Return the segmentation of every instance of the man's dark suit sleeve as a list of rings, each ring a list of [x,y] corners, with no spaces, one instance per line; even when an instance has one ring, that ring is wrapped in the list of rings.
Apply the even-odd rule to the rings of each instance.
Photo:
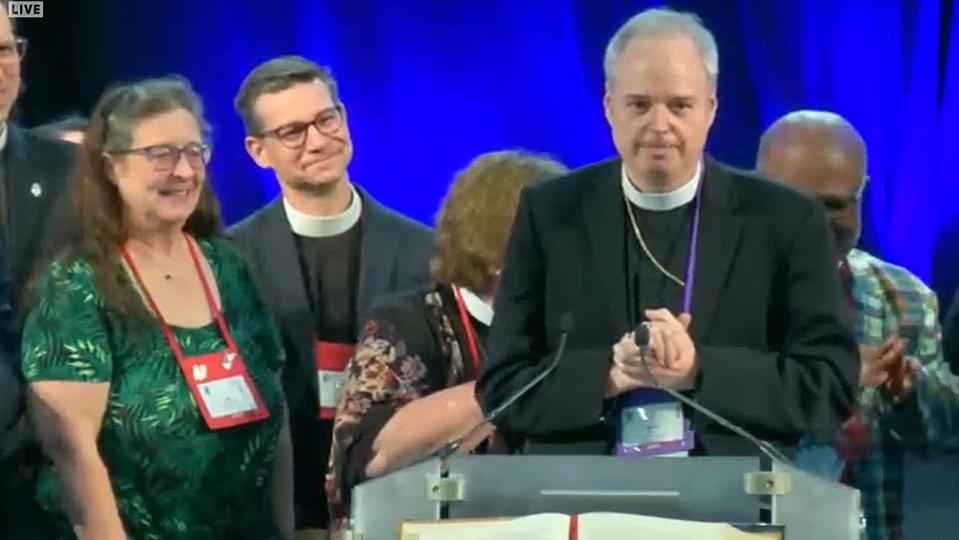
[[[944,322],[942,337],[942,342],[944,359],[949,366],[954,374],[959,374],[959,292],[958,290],[952,301]]]
[[[828,438],[840,420],[853,408],[860,367],[856,345],[841,321],[841,299],[830,234],[825,217],[818,208],[810,206],[799,221],[788,247],[784,279],[772,301],[785,304],[780,308],[784,313],[783,343],[776,350],[767,352],[738,347],[698,346],[700,378],[695,397],[702,403],[743,427],[761,436],[788,436],[801,432]],[[743,306],[742,309],[764,309],[768,306]]]
[[[9,358],[0,358],[0,449],[4,447],[5,431],[12,425],[15,418],[19,415],[21,400],[21,389],[20,382],[13,364]]]
[[[539,239],[528,194],[524,191],[520,199],[505,257],[504,269],[495,304],[496,315],[491,331],[486,364],[477,385],[477,399],[486,413],[504,402],[515,391],[547,367],[552,360],[559,337],[558,321],[550,321],[555,327],[548,330],[544,325],[544,293],[546,278],[544,254]],[[611,348],[577,349],[571,340],[556,370],[539,385],[505,411],[497,424],[511,431],[532,435],[587,427],[596,424],[601,417]]]
[[[9,442],[7,429],[11,427],[22,411],[22,390],[23,384],[19,372],[19,355],[15,352],[19,350],[19,334],[17,330],[12,305],[9,298],[10,289],[6,279],[0,279],[0,456],[2,456],[5,447]]]

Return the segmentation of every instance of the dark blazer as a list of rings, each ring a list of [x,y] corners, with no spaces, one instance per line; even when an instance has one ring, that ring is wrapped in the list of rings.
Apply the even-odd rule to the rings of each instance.
[[[0,295],[0,452],[11,445],[4,433],[20,412],[19,354],[20,336],[17,300],[22,298],[30,273],[52,246],[50,242],[64,223],[63,190],[76,154],[76,146],[62,141],[46,139],[8,122],[7,142],[0,156],[3,162],[7,219],[11,233],[0,246],[0,281],[2,288]]]
[[[17,296],[41,254],[45,254],[51,240],[65,224],[66,206],[63,199],[65,185],[76,156],[78,146],[67,142],[45,138],[8,123],[8,140],[2,154],[9,223],[11,234],[4,248],[6,266]]]
[[[841,321],[839,280],[832,257],[831,237],[823,210],[816,202],[792,190],[706,159],[697,265],[695,271],[691,334],[697,349],[699,373],[692,397],[760,437],[791,448],[803,432],[828,433],[853,406],[860,367],[856,346]],[[605,452],[615,430],[600,420],[613,404],[603,398],[613,345],[628,330],[625,271],[625,207],[621,187],[621,160],[611,160],[580,169],[558,180],[527,188],[522,194],[507,251],[490,338],[488,360],[476,389],[483,410],[489,410],[544,368],[558,345],[561,314],[570,313],[574,325],[557,371],[503,414],[500,427],[526,434],[532,441],[559,444],[557,452],[577,441],[577,452],[584,452],[583,440],[591,451]],[[699,452],[711,454],[756,454],[755,448],[702,415],[691,414]]]
[[[249,256],[255,278],[279,328],[287,357],[287,370],[295,370],[297,376],[288,373],[286,379],[308,378],[314,391],[318,392],[313,351],[314,334],[313,320],[296,250],[295,241],[284,210],[282,198],[277,199],[229,229],[228,234],[233,237]],[[362,324],[379,298],[389,293],[429,283],[429,260],[433,251],[433,235],[430,229],[382,205],[357,185],[362,200],[360,270],[357,303],[357,336],[362,335]],[[288,395],[290,404],[299,403],[302,396]],[[288,393],[297,389],[287,388]]]
[[[12,288],[8,278],[0,273],[0,456],[4,456],[4,447],[6,439],[5,433],[17,417],[20,410],[21,389],[18,375],[19,359],[15,357],[19,335],[16,328],[13,304]],[[0,250],[0,268],[3,268],[4,253]]]

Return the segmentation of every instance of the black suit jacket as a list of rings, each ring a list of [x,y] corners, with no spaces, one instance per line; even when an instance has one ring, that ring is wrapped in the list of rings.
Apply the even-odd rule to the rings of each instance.
[[[314,392],[318,392],[313,347],[314,340],[313,319],[296,249],[295,240],[284,210],[282,198],[278,198],[228,230],[228,234],[236,240],[249,257],[255,278],[278,326],[287,356],[287,369],[286,380],[307,378]],[[360,271],[357,301],[357,335],[361,335],[361,327],[376,300],[389,293],[429,283],[429,260],[433,251],[433,235],[430,229],[382,205],[357,186],[363,201],[361,225]],[[298,384],[286,388],[290,404],[299,403],[306,385]]]
[[[14,316],[9,283],[5,280],[0,279],[0,309],[0,458],[5,454],[4,448],[7,442],[6,431],[13,423],[20,411],[21,391],[18,370],[19,363],[15,353],[19,348],[16,342],[19,337],[19,333],[15,331]],[[4,254],[0,253],[0,261]]]
[[[7,142],[0,157],[3,161],[7,219],[11,233],[2,245],[0,256],[0,280],[3,289],[0,293],[0,387],[0,453],[12,443],[6,441],[5,430],[20,412],[19,371],[19,349],[20,333],[17,301],[22,298],[30,273],[51,247],[50,243],[64,223],[65,207],[63,203],[64,187],[76,154],[76,146],[62,141],[43,138],[7,122]]]
[[[7,269],[17,295],[33,270],[40,256],[46,254],[46,249],[65,224],[66,206],[63,199],[65,185],[75,158],[77,146],[63,141],[48,139],[8,123],[8,140],[2,154],[10,235],[4,247]]]
[[[791,190],[707,159],[704,178],[701,221],[690,332],[697,349],[699,373],[692,397],[760,437],[790,448],[805,431],[826,435],[852,407],[859,373],[858,350],[840,319],[840,291],[825,214],[816,202]],[[614,430],[600,421],[612,404],[603,397],[613,344],[629,331],[624,270],[625,205],[621,188],[621,160],[611,160],[580,169],[560,179],[528,188],[522,194],[507,251],[490,339],[488,362],[478,383],[477,396],[485,410],[490,410],[546,366],[557,347],[561,314],[570,313],[574,324],[565,353],[556,371],[502,415],[501,427],[527,435],[534,441],[568,445],[593,441],[589,451],[605,451]],[[703,415],[692,414],[698,452],[714,454],[755,454],[755,449]]]

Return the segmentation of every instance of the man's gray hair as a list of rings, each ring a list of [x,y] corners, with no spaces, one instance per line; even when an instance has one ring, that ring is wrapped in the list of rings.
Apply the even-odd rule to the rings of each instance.
[[[604,70],[607,83],[611,81],[614,65],[619,57],[632,40],[672,33],[679,33],[691,39],[697,46],[709,81],[715,89],[719,73],[719,59],[718,50],[714,36],[705,26],[697,15],[689,12],[680,12],[666,8],[655,8],[642,11],[632,17],[618,29],[607,45],[604,58]]]

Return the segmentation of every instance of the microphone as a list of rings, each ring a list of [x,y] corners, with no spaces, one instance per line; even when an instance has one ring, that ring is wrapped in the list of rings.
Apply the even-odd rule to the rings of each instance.
[[[526,394],[540,383],[556,369],[563,355],[568,337],[573,327],[573,318],[570,312],[563,312],[560,316],[560,333],[559,344],[551,362],[547,367],[532,379],[512,394],[498,406],[487,413],[483,420],[471,427],[466,434],[446,444],[436,451],[433,455],[443,460],[447,459],[457,451],[462,443],[468,436],[487,423],[491,423],[515,402]]]
[[[725,428],[751,443],[770,459],[791,465],[792,461],[773,445],[754,436],[744,429],[738,426],[707,407],[675,390],[662,386],[652,374],[646,362],[646,349],[648,348],[650,336],[648,323],[642,323],[635,328],[635,342],[640,350],[641,362],[646,374],[654,384],[654,388],[665,392],[682,403],[703,414]]]

